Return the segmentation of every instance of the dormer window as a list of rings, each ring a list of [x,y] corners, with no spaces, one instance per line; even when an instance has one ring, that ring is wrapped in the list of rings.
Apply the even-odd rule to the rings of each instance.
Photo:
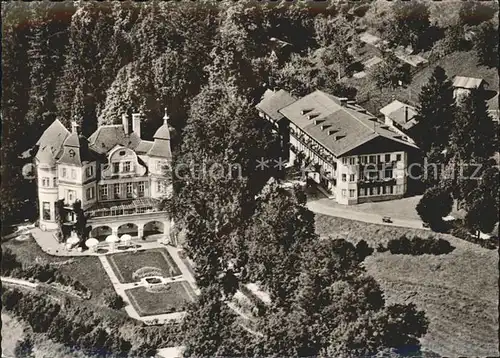
[[[125,150],[121,150],[119,153],[120,156],[124,156],[126,153],[126,151]]]
[[[125,162],[124,161],[123,167],[123,171],[126,172],[130,172],[131,170],[131,162],[129,161]]]
[[[113,172],[115,173],[119,173],[119,163],[113,163]]]

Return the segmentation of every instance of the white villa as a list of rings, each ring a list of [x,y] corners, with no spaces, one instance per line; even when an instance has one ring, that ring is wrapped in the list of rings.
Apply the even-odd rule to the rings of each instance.
[[[59,120],[55,120],[42,134],[36,145],[35,163],[37,176],[40,214],[39,225],[42,230],[54,230],[58,228],[56,217],[58,200],[64,200],[65,213],[68,224],[74,223],[76,217],[71,207],[75,201],[80,201],[82,208],[89,217],[88,224],[91,228],[91,236],[101,239],[111,234],[119,236],[125,233],[140,237],[150,234],[168,234],[171,222],[166,213],[158,210],[157,205],[163,197],[170,195],[172,188],[167,169],[171,162],[170,129],[166,113],[163,125],[158,128],[151,141],[141,138],[141,122],[143,114],[135,113],[129,118],[127,114],[122,115],[122,123],[114,125],[101,125],[88,139],[82,135],[76,122],[72,123],[71,133]]]

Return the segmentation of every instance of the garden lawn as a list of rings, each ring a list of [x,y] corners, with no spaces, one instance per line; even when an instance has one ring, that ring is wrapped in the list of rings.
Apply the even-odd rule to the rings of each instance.
[[[134,252],[119,253],[107,256],[108,261],[113,270],[121,283],[127,283],[139,281],[139,279],[134,279],[133,276],[134,272],[144,267],[149,267],[159,269],[164,277],[180,276],[182,274],[166,249],[154,249],[145,251],[133,253]]]
[[[166,283],[166,289],[159,292],[149,292],[146,287],[138,287],[126,290],[125,292],[133,306],[140,316],[146,316],[163,314],[184,311],[187,304],[193,301],[195,294],[192,290],[188,282],[185,281]]]
[[[423,347],[444,356],[499,356],[498,347],[498,302],[499,298],[498,285],[499,276],[498,269],[498,251],[489,250],[449,235],[433,233],[423,230],[371,224],[340,218],[316,215],[316,231],[322,237],[344,238],[354,243],[362,239],[375,249],[379,243],[385,245],[389,240],[403,235],[427,237],[433,235],[449,241],[455,248],[452,252],[442,255],[423,255],[417,256],[375,252],[364,260],[364,264],[369,274],[374,277],[384,291],[388,303],[415,303],[418,308],[424,311],[430,322],[428,332],[421,340]]]
[[[100,299],[101,292],[108,289],[114,290],[113,286],[108,276],[102,266],[98,258],[94,256],[76,257],[67,257],[53,256],[46,253],[38,246],[34,239],[25,241],[17,241],[13,239],[2,244],[2,249],[10,248],[17,258],[22,264],[27,266],[36,263],[58,265],[60,272],[79,281],[92,291],[92,296],[90,300],[97,303]]]

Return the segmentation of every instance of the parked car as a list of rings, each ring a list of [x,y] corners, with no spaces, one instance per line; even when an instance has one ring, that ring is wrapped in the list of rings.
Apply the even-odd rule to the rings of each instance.
[[[392,223],[392,221],[391,217],[387,216],[386,216],[382,218],[382,221],[386,223]]]

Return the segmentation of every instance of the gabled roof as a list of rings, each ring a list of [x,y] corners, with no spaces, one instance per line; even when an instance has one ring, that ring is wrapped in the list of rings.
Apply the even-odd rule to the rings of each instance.
[[[416,148],[416,146],[402,139],[400,134],[392,131],[386,126],[378,122],[374,116],[368,113],[361,107],[353,103],[342,104],[341,99],[318,90],[284,107],[278,111],[303,131],[327,148],[338,157],[371,140],[378,137],[383,137],[408,146]]]
[[[408,126],[409,123],[417,123],[414,121],[412,122],[413,119],[418,113],[414,107],[396,100],[395,100],[389,104],[381,109],[380,108],[380,112],[395,122],[402,126]]]
[[[282,90],[279,90],[276,92],[268,89],[264,94],[262,100],[256,105],[257,109],[263,112],[274,120],[277,121],[284,117],[278,110],[296,101],[296,99],[286,91]]]
[[[89,145],[92,150],[102,154],[106,153],[117,145],[121,145],[134,150],[139,144],[141,140],[135,132],[130,133],[130,135],[126,135],[122,124],[118,124],[116,125],[104,125],[99,127],[89,138]]]
[[[460,76],[456,76],[453,83],[453,87],[463,88],[468,89],[477,89],[484,83],[486,83],[486,81],[482,79],[478,78],[466,77]]]
[[[51,165],[54,165],[56,160],[58,156],[61,151],[62,146],[64,142],[70,133],[57,118],[43,133],[37,142],[38,150],[35,158],[38,162]]]
[[[81,166],[83,163],[95,161],[99,155],[89,148],[88,140],[84,136],[77,133],[73,131],[67,138],[64,143],[62,155],[60,157],[57,162],[60,163],[75,165]]]

